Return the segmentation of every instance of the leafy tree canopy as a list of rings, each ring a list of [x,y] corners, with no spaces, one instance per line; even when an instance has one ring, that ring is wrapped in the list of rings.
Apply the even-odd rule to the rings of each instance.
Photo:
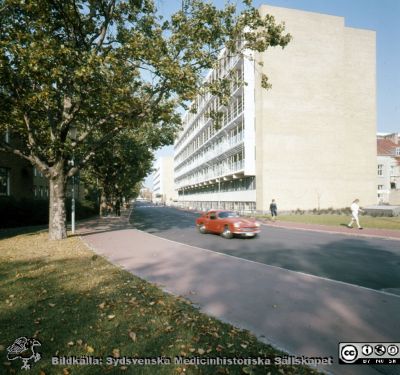
[[[96,152],[81,175],[86,185],[101,191],[102,201],[110,202],[114,199],[123,197],[128,199],[138,195],[137,188],[140,187],[140,182],[148,173],[151,169],[153,160],[153,155],[145,139],[139,137],[131,131],[124,130],[113,138],[107,145]]]
[[[65,224],[63,203],[65,180],[83,166],[123,128],[145,135],[152,149],[171,143],[180,124],[180,117],[177,111],[179,105],[184,105],[204,89],[215,95],[226,97],[229,77],[221,77],[200,90],[204,71],[215,66],[221,49],[225,46],[230,53],[241,53],[242,47],[261,52],[272,46],[285,46],[291,37],[284,34],[284,25],[276,25],[272,16],[261,18],[248,0],[244,1],[244,10],[239,15],[232,4],[220,9],[205,1],[193,0],[185,12],[180,11],[167,20],[161,18],[152,0],[0,0],[0,131],[9,130],[20,134],[24,147],[17,148],[0,140],[0,149],[12,152],[28,160],[49,178],[51,203],[50,230],[58,233],[50,238],[65,237],[60,231]],[[73,167],[68,165],[73,149],[80,163]],[[264,86],[269,85],[264,78]]]

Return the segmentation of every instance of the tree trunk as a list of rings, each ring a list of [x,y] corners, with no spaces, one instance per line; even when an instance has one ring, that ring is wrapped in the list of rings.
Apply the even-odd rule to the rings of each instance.
[[[107,202],[106,197],[104,191],[104,189],[101,190],[100,203],[100,216],[106,216],[107,212]]]
[[[64,177],[64,172],[62,166],[60,166],[54,175],[50,177],[49,182],[50,197],[49,208],[49,240],[59,240],[63,239],[67,237],[66,224],[65,196],[66,185]]]

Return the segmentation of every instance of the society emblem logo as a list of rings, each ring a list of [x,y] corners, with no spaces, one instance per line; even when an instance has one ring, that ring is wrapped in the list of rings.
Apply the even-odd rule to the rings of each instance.
[[[340,357],[342,360],[343,361],[347,363],[351,363],[355,361],[356,360],[358,356],[358,352],[357,348],[353,345],[348,344],[343,346],[340,351]]]
[[[41,345],[40,341],[34,338],[20,337],[15,340],[13,344],[7,347],[7,359],[11,361],[18,359],[21,359],[23,363],[21,369],[28,370],[31,368],[31,364],[28,362],[32,360],[37,363],[41,358],[40,353],[36,352],[35,346],[36,347]]]

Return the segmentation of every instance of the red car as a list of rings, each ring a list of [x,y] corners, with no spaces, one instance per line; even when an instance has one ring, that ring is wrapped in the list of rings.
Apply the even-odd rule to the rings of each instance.
[[[254,220],[240,217],[236,212],[223,210],[210,210],[202,215],[202,216],[196,219],[196,226],[201,233],[205,233],[209,232],[221,234],[225,238],[231,239],[235,234],[248,237],[255,237],[260,231],[260,224]]]

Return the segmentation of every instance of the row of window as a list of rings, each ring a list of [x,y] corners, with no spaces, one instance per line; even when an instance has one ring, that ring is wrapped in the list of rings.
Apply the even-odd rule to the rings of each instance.
[[[377,172],[378,176],[383,176],[384,174],[384,165],[382,164],[378,164],[377,168]],[[390,169],[389,173],[391,177],[392,176],[395,174],[395,167],[394,165],[390,165]]]
[[[195,123],[198,123],[197,128],[204,127],[204,129],[200,131],[198,135],[181,150],[175,157],[175,163],[178,164],[187,158],[195,152],[205,143],[211,138],[218,132],[215,127],[214,123],[210,121],[207,127],[204,125],[208,122],[208,118],[203,120],[203,116]],[[225,127],[240,114],[243,112],[244,100],[243,94],[237,97],[233,97],[227,107],[223,112],[221,120],[221,127]]]
[[[49,196],[49,188],[46,186],[35,186],[33,187],[34,197],[36,198],[40,198],[38,199],[45,198],[47,199]]]
[[[33,168],[34,176],[37,177],[44,177],[43,174],[34,167]]]
[[[229,75],[230,83],[230,92],[232,93],[238,89],[242,84],[244,78],[243,73],[243,60],[237,69],[231,70],[240,59],[236,56],[231,56],[225,55],[219,62],[220,69],[214,69],[203,85],[211,84],[217,80],[226,76]],[[212,98],[212,94],[208,93],[204,95],[198,95],[191,105],[191,110],[186,115],[184,119],[184,132],[176,145],[177,149],[182,143],[198,128],[199,124],[195,120],[198,115],[207,111],[210,107],[210,102]],[[219,101],[214,101],[212,104],[214,110],[218,110],[220,106]],[[189,127],[188,124],[192,124]],[[195,112],[192,110],[195,109]]]
[[[202,168],[192,172],[192,173],[179,177],[175,179],[175,183],[179,183],[181,185],[190,185],[202,182],[207,180],[217,178],[229,174],[237,172],[244,169],[244,149],[241,149],[240,151],[212,165],[204,165]]]
[[[215,139],[214,141],[206,146],[200,151],[194,154],[186,160],[175,169],[175,174],[178,174],[179,172],[183,173],[190,170],[199,165],[207,162],[211,160],[220,154],[231,148],[242,141],[244,137],[244,123],[242,118],[241,121],[235,126],[225,135]]]
[[[0,167],[0,196],[9,196],[10,194],[10,173],[8,168]],[[46,186],[33,186],[34,197],[37,198],[48,198],[49,196],[49,188]],[[36,169],[34,169],[34,172],[35,176],[38,176]]]
[[[189,184],[201,182],[206,180],[220,177],[239,170],[244,168],[244,157],[245,159],[243,144],[241,149],[236,153],[225,158],[215,163],[211,164],[206,163],[201,165],[198,169],[194,170],[190,173],[175,178],[175,183],[181,182],[185,182]],[[191,181],[196,180],[196,182]]]
[[[193,188],[185,189],[180,190],[178,193],[181,198],[184,198],[185,195],[198,194],[211,194],[238,191],[256,190],[256,182],[254,176],[238,179],[226,181],[221,181],[220,183],[216,183]]]
[[[187,201],[185,202],[180,202],[180,205],[186,207],[190,207],[190,208],[202,211],[207,211],[211,209],[217,209],[230,210],[242,212],[250,212],[256,210],[256,203],[252,201],[243,202],[239,201],[204,201],[206,202],[200,201]]]
[[[0,195],[2,196],[6,196],[10,195],[10,187],[9,174],[9,170],[6,168],[0,167]]]
[[[390,189],[396,189],[397,187],[396,182],[390,182]],[[384,190],[384,185],[378,185],[378,190]]]

